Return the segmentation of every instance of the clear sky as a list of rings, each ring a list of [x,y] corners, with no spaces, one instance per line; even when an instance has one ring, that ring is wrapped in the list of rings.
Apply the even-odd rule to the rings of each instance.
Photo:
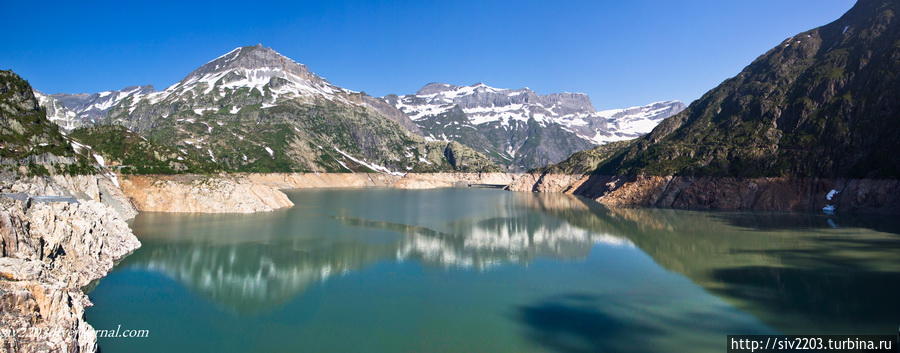
[[[467,84],[479,82],[502,88],[529,87],[541,94],[566,91],[588,93],[599,110],[677,98],[687,103],[739,71],[757,57],[791,35],[835,20],[855,3],[850,0],[747,0],[487,1],[285,1],[99,1],[4,1],[0,11],[0,68],[14,70],[46,93],[93,92],[149,83],[161,90],[181,79],[193,69],[238,46],[262,43],[301,63],[340,86],[376,95],[412,93],[428,82]]]

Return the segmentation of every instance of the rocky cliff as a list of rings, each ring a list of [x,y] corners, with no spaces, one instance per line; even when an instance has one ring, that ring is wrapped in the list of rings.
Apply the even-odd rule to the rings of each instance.
[[[117,177],[109,175],[54,175],[50,176],[19,176],[15,177],[9,176],[0,176],[0,192],[7,193],[21,193],[33,196],[49,195],[70,197],[83,201],[95,201],[100,202],[111,208],[123,219],[131,219],[137,215],[137,210],[119,187]]]
[[[83,319],[84,309],[91,303],[81,289],[92,281],[102,277],[113,267],[113,263],[141,245],[115,210],[99,202],[87,201],[76,203],[38,203],[0,198],[0,323],[0,352],[93,352],[97,350],[95,330]]]
[[[90,149],[70,140],[46,115],[28,83],[10,71],[0,71],[0,314],[0,352],[93,352],[97,350],[95,330],[83,320],[84,309],[91,304],[81,288],[106,275],[115,262],[141,245],[123,219],[134,217],[137,212],[118,187],[118,179],[104,167],[102,157],[95,156]]]

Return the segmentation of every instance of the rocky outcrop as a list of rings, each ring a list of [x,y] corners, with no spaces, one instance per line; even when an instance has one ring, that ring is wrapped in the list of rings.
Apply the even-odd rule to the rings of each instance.
[[[555,192],[568,193],[581,185],[586,178],[586,175],[574,174],[539,173],[530,173],[522,175],[509,185],[509,190],[513,191],[536,192]]]
[[[820,211],[831,204],[837,212],[859,212],[900,213],[900,200],[896,196],[900,191],[900,180],[890,179],[772,178],[696,177],[670,176],[642,176],[634,177],[594,175],[528,174],[511,185],[510,189],[516,191],[561,192],[590,198],[609,206],[644,206],[691,209],[782,211]],[[829,201],[828,196],[832,189],[836,191]]]
[[[205,176],[180,175],[176,176],[132,176],[122,177],[121,188],[139,210],[154,212],[243,213],[264,212],[294,206],[285,194],[275,187],[251,182],[241,177],[229,176]]]
[[[113,209],[97,201],[88,201],[77,203],[33,203],[0,198],[0,324],[0,352],[96,352],[96,332],[83,318],[84,308],[92,304],[81,289],[92,281],[102,277],[113,267],[114,262],[140,246],[128,226]]]
[[[108,175],[55,175],[51,176],[4,178],[0,179],[12,179],[4,186],[0,183],[0,192],[23,193],[34,196],[43,195],[70,196],[82,201],[90,200],[100,202],[112,208],[124,219],[131,219],[137,215],[137,211],[117,184],[117,177]]]

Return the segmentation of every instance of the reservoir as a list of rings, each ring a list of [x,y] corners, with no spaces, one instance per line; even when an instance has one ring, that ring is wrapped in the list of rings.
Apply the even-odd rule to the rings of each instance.
[[[88,293],[94,303],[85,316],[97,330],[148,330],[149,337],[99,337],[103,353],[134,352],[723,352],[727,334],[895,334],[900,317],[900,226],[892,217],[767,213],[707,212],[633,208],[608,209],[592,201],[561,194],[535,194],[486,189],[455,188],[427,190],[367,189],[325,189],[288,192],[295,207],[268,213],[234,215],[140,213],[131,226],[144,245],[118,265]]]

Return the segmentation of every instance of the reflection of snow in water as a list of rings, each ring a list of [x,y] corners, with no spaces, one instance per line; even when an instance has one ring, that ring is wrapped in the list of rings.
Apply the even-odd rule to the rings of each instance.
[[[316,281],[324,280],[335,273],[335,268],[330,263],[318,264],[303,261],[285,266],[264,255],[258,257],[258,262],[244,256],[239,266],[234,266],[234,261],[238,256],[231,250],[227,256],[227,261],[218,260],[221,252],[214,248],[196,247],[187,259],[183,256],[153,258],[142,264],[137,264],[135,267],[165,274],[171,278],[190,284],[197,289],[205,293],[209,293],[213,298],[234,296],[242,298],[257,298],[261,301],[271,300],[282,295],[281,291],[295,292]],[[336,273],[346,273],[346,269],[338,268]]]
[[[526,262],[535,256],[574,257],[585,255],[592,244],[605,244],[611,246],[634,246],[629,240],[607,234],[600,234],[575,227],[567,223],[554,227],[541,226],[535,229],[529,229],[508,224],[494,227],[479,225],[473,226],[466,234],[440,237],[422,233],[409,234],[396,254],[398,260],[405,260],[411,258],[419,258],[426,262],[434,263],[449,267],[476,268],[483,269],[506,263]]]

